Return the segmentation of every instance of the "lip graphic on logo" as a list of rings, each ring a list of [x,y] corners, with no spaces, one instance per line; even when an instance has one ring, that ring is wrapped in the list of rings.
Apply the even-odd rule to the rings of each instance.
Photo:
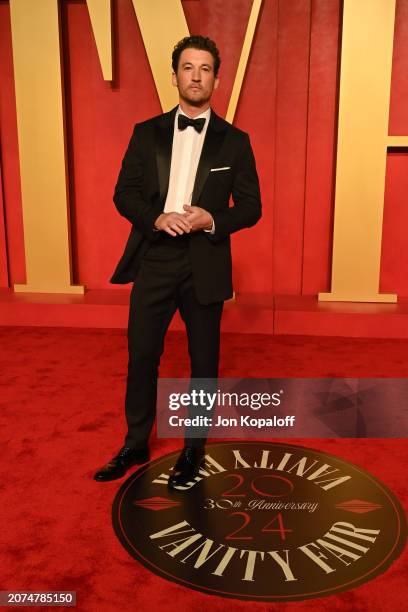
[[[235,441],[206,445],[206,463],[192,483],[175,490],[168,490],[167,482],[178,453],[167,455],[138,470],[121,487],[113,504],[113,525],[118,538],[129,553],[153,572],[166,579],[214,595],[257,601],[287,601],[321,597],[355,588],[384,572],[402,552],[406,538],[406,520],[399,501],[386,486],[361,468],[334,456],[302,446],[278,443]]]

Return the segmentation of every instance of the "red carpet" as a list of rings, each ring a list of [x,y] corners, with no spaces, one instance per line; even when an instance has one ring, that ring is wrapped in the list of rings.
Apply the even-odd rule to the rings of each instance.
[[[3,555],[0,590],[77,590],[78,611],[151,610],[183,610],[198,607],[202,610],[308,610],[399,611],[405,607],[407,595],[408,556],[405,552],[385,574],[354,590],[327,598],[287,604],[259,604],[223,599],[188,590],[153,575],[129,556],[116,539],[111,524],[112,501],[122,481],[99,485],[92,480],[92,473],[119,448],[124,431],[122,409],[126,363],[126,336],[121,330],[106,330],[19,328],[0,328],[1,355],[0,416],[3,456],[0,479],[2,491],[2,524],[0,544]],[[224,334],[222,341],[221,375],[231,377],[337,376],[342,377],[407,377],[408,341],[331,338],[282,337]],[[383,481],[392,489],[406,509],[408,505],[407,481],[407,440],[344,440],[292,440],[297,443],[327,451],[359,465]],[[169,333],[161,370],[161,376],[175,377],[188,375],[187,353],[183,333]],[[153,459],[175,448],[180,444],[153,439]]]

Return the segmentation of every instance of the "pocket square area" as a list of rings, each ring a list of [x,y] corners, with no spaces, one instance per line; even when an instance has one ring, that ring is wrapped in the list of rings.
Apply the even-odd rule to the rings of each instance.
[[[230,167],[221,167],[217,168],[213,168],[209,171],[213,172],[220,171],[230,170],[232,168]]]

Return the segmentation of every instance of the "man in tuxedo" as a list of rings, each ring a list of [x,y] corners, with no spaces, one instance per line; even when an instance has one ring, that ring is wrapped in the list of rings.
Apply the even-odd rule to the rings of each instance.
[[[113,199],[119,212],[133,224],[126,247],[112,278],[113,283],[133,283],[130,301],[128,332],[129,359],[125,409],[128,429],[123,448],[93,477],[98,481],[107,481],[122,477],[131,466],[141,464],[149,460],[148,441],[155,417],[158,369],[166,331],[177,308],[186,326],[192,379],[217,379],[218,372],[221,318],[224,300],[233,297],[230,235],[234,232],[254,225],[261,217],[261,203],[256,167],[248,135],[217,116],[210,107],[210,99],[219,82],[218,75],[220,60],[218,49],[211,39],[200,36],[183,38],[175,47],[172,55],[173,81],[179,92],[179,105],[171,111],[136,125],[123,161]],[[195,477],[203,460],[205,435],[201,438],[186,438],[184,447],[169,480],[169,487],[181,485]],[[234,205],[229,205],[231,194]]]

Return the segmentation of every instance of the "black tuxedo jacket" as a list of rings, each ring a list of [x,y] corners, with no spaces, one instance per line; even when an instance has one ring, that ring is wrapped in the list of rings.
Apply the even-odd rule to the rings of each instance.
[[[261,217],[261,201],[255,162],[248,135],[224,120],[212,111],[199,162],[193,191],[192,204],[210,211],[215,223],[215,234],[200,231],[190,235],[189,244],[194,288],[199,302],[205,305],[232,297],[232,271],[230,241],[230,233],[254,225]],[[152,242],[158,239],[160,232],[154,231],[154,223],[163,210],[168,189],[176,108],[169,112],[136,125],[124,158],[114,194],[114,201],[119,213],[131,222],[132,228],[123,254],[111,279],[112,283],[124,284],[133,281],[144,253]],[[229,205],[231,194],[234,205]]]

